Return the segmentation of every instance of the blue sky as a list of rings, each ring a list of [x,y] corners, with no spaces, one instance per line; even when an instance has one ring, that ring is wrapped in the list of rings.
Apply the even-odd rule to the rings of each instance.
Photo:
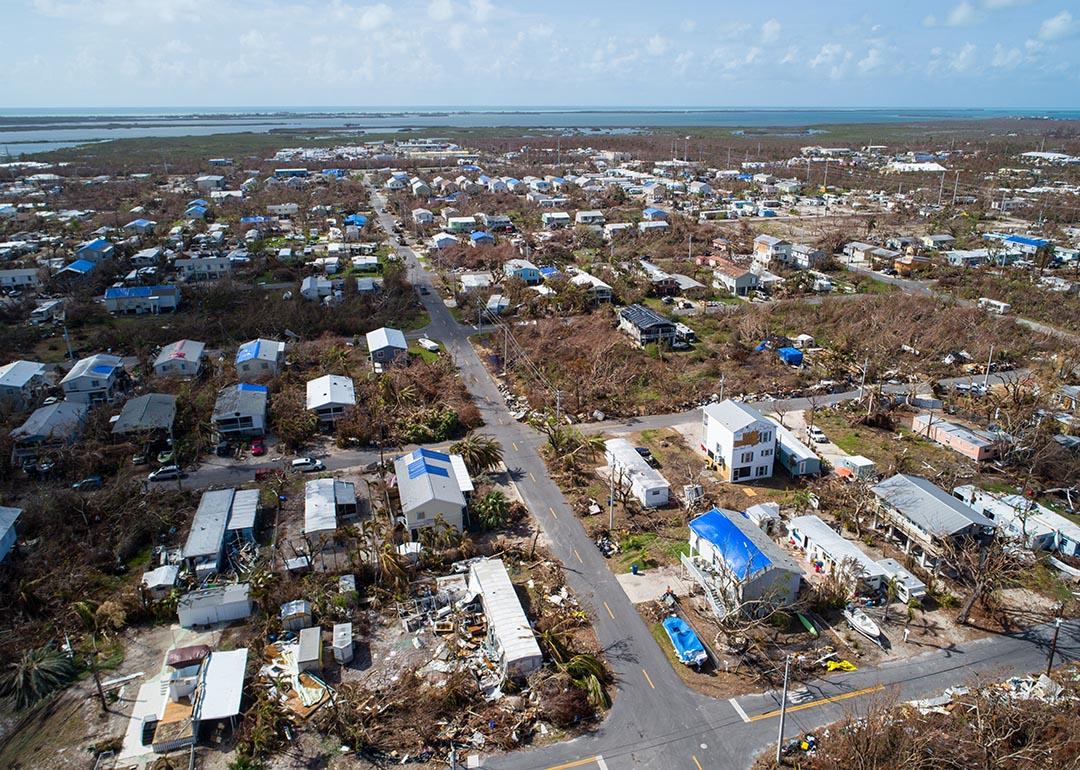
[[[0,105],[5,107],[331,105],[371,106],[476,105],[952,107],[1080,109],[1080,0],[961,0],[954,2],[854,0],[746,2],[639,2],[635,0],[546,0],[542,3],[505,0],[389,0],[383,3],[320,0],[4,0],[5,65],[0,72]]]

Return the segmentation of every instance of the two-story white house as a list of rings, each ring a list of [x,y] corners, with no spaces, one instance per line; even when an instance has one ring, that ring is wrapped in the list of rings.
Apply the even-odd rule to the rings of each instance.
[[[205,346],[202,342],[184,339],[169,344],[163,347],[153,362],[153,370],[155,375],[159,377],[178,378],[197,378],[201,372],[205,359]]]
[[[22,360],[16,360],[0,367],[0,405],[15,410],[21,410],[31,405],[48,386],[46,375],[46,367],[44,363]]]
[[[723,481],[736,482],[764,479],[772,476],[777,446],[777,437],[774,425],[751,406],[730,399],[719,403],[710,404],[703,408],[702,447],[711,463],[717,467]]]
[[[130,381],[120,357],[104,354],[96,354],[78,361],[60,382],[67,401],[93,405],[101,402],[114,403],[128,390]]]
[[[342,418],[356,406],[355,393],[353,380],[349,377],[337,375],[326,375],[306,382],[306,408],[316,414],[321,429],[331,429],[338,419]]]

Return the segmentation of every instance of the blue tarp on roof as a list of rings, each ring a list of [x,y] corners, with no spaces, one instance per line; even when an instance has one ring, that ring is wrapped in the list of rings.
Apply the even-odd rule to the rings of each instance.
[[[478,242],[483,240],[492,241],[495,239],[488,233],[484,231],[475,231],[469,234],[470,239],[474,242]]]
[[[737,178],[741,181],[752,181],[754,175],[747,173],[740,173]]]
[[[446,463],[450,463],[450,455],[434,450],[423,448],[422,447],[415,450],[413,454],[428,459],[434,459]]]
[[[767,342],[763,341],[757,345],[754,349],[755,352],[761,352],[767,349]]]
[[[235,359],[236,364],[245,362],[257,358],[260,347],[260,340],[257,339],[243,344],[239,346]]]
[[[263,223],[268,221],[267,217],[259,215],[260,216],[246,216],[241,218],[240,222],[243,224],[258,224]]]
[[[740,580],[746,580],[771,566],[772,562],[734,523],[717,508],[713,509],[690,522],[690,529],[703,539],[714,545],[730,571]]]
[[[655,214],[665,215],[664,211],[658,208],[654,207],[648,207],[643,210],[643,214],[648,215],[657,215]]]
[[[240,392],[250,392],[267,393],[268,389],[266,386],[247,383],[239,383],[236,389]]]
[[[423,475],[428,474],[449,478],[449,473],[447,469],[443,467],[430,464],[423,459],[418,459],[407,465],[409,479],[415,479]]]
[[[209,209],[205,206],[199,205],[195,205],[188,207],[185,214],[197,214],[202,215],[207,213]]]
[[[210,205],[208,201],[204,199],[198,198],[200,199],[195,199],[188,202],[188,207],[197,206],[208,206]]]
[[[460,170],[465,171],[479,171],[481,170],[479,166],[472,164],[461,165]]]
[[[171,290],[173,287],[161,286],[137,286],[133,287],[111,287],[105,290],[105,299],[122,298],[138,298],[149,297],[161,292],[163,290]]]
[[[150,220],[143,218],[139,218],[129,223],[129,225],[140,227],[145,227],[151,224]]]
[[[1044,239],[1026,236],[1014,235],[1005,239],[1005,242],[1029,246],[1036,248],[1041,248],[1050,245],[1050,241]]]
[[[96,266],[94,262],[87,260],[76,260],[62,269],[82,274],[92,271]]]
[[[539,268],[540,274],[546,278],[549,278],[555,276],[560,275],[560,271],[556,267],[552,266],[544,266]]]
[[[98,374],[106,375],[110,374],[114,371],[115,367],[108,365],[100,364],[95,366],[91,367],[91,372]]]
[[[368,223],[368,218],[359,214],[352,214],[344,218],[345,223],[349,225],[354,225],[358,227],[363,227]]]

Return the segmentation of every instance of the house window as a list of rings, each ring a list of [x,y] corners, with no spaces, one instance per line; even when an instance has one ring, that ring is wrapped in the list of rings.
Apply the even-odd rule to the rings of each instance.
[[[770,432],[765,432],[761,434],[761,440],[760,438],[761,443],[767,443],[772,441],[772,437]]]
[[[755,477],[761,477],[766,476],[768,472],[768,466],[758,466],[755,471]]]
[[[738,480],[749,477],[751,473],[750,465],[738,468],[734,469],[733,474],[733,480]]]
[[[751,452],[745,452],[741,454],[740,461],[744,463],[751,463],[754,458],[754,454],[751,450]]]
[[[417,520],[424,520],[426,517],[426,512],[422,511],[418,511],[416,516]]]
[[[760,451],[760,456],[763,457],[768,457],[772,455],[774,450],[770,449],[764,449]]]

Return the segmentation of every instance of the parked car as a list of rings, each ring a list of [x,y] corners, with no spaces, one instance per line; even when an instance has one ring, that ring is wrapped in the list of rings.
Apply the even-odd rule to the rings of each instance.
[[[166,465],[153,472],[148,475],[148,481],[154,482],[178,479],[183,475],[178,465]]]
[[[149,458],[146,452],[140,452],[132,457],[132,462],[133,466],[137,467],[147,465],[149,462]]]
[[[232,455],[232,449],[228,441],[222,440],[216,444],[214,451],[215,454],[220,457],[227,457]]]
[[[658,464],[650,449],[646,447],[642,447],[634,447],[639,456],[643,459],[650,465],[654,466]]]
[[[310,457],[302,457],[294,459],[291,463],[291,469],[295,471],[304,472],[313,472],[326,470],[325,464],[320,460]]]
[[[87,491],[101,488],[103,481],[102,477],[99,475],[91,475],[71,485],[73,490]]]
[[[265,455],[267,451],[264,438],[258,437],[251,441],[251,454],[254,456],[261,456]]]
[[[808,438],[815,443],[827,443],[828,441],[827,437],[821,429],[815,426],[807,426],[806,431]]]

